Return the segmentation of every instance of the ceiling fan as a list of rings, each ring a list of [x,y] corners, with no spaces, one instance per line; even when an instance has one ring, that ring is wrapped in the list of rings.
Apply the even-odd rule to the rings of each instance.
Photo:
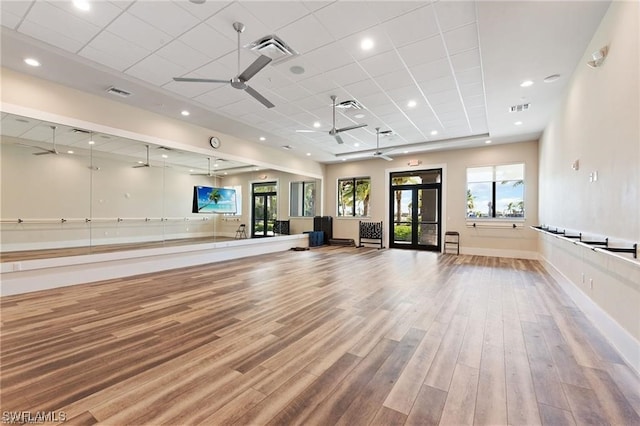
[[[333,111],[333,123],[332,128],[329,132],[330,135],[334,137],[339,144],[343,144],[344,143],[342,139],[339,135],[339,133],[355,129],[361,128],[367,126],[367,124],[361,124],[350,126],[345,127],[337,129],[336,126],[336,95],[331,95]]]
[[[131,167],[136,168],[150,167],[149,156],[149,145],[145,145],[146,149],[146,161],[145,163],[139,162],[140,163]]]
[[[268,108],[276,106],[268,100],[253,88],[245,83],[249,80],[272,61],[272,59],[264,55],[257,58],[250,66],[240,73],[240,35],[245,29],[245,25],[239,22],[233,22],[233,28],[237,33],[238,71],[238,75],[229,80],[217,79],[185,78],[187,77],[174,77],[174,81],[183,82],[196,82],[219,83],[229,83],[233,88],[243,90]]]
[[[56,145],[56,131],[57,127],[53,125],[49,127],[52,129],[53,133],[53,148],[51,149],[42,148],[42,147],[33,146],[31,147],[36,148],[42,150],[44,151],[42,152],[33,153],[33,155],[44,155],[53,154],[57,155],[58,153]]]
[[[380,158],[389,161],[393,161],[393,159],[392,158],[387,156],[383,151],[380,151],[379,146],[379,137],[381,134],[384,135],[392,133],[392,131],[390,130],[386,130],[381,132],[379,127],[376,127],[376,150],[373,154],[374,157]]]
[[[214,177],[214,174],[212,174],[211,167],[211,158],[209,157],[207,157],[208,167],[208,172],[206,173],[191,173],[191,175],[196,176],[203,176]]]

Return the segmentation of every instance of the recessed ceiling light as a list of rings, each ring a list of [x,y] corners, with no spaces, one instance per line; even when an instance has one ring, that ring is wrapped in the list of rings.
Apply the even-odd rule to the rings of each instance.
[[[321,125],[321,123],[317,121],[313,123],[313,127],[315,128],[319,128]]]
[[[408,154],[409,152],[410,151],[406,150],[402,152],[405,154]]]
[[[260,137],[259,138],[260,141],[265,141],[266,139],[266,138],[262,136]]]
[[[76,8],[83,11],[89,11],[91,7],[89,2],[86,0],[73,0],[73,3]]]
[[[220,164],[216,163],[215,162],[214,167],[219,167],[219,165]]]
[[[297,133],[311,133],[315,132],[312,130],[302,129],[298,129],[294,131]]]
[[[416,106],[417,104],[418,103],[414,100],[410,100],[409,102],[408,100],[407,106],[410,108],[412,108]]]
[[[520,87],[529,87],[533,85],[534,83],[533,81],[529,80],[524,80],[520,85]]]
[[[346,158],[344,158],[340,161],[344,161],[342,162],[346,161]]]
[[[228,173],[229,172],[224,172],[224,175],[227,175]]]
[[[167,157],[169,156],[165,154],[164,153],[161,157],[165,159],[169,158]]]
[[[95,141],[91,140],[89,141],[88,142],[89,145],[94,145],[95,143]]]
[[[41,65],[39,61],[33,58],[27,58],[23,61],[28,65],[34,67],[38,67]]]
[[[67,153],[70,154],[74,154],[74,151],[72,150],[68,150]]]
[[[311,156],[311,153],[307,152],[309,153],[306,153],[307,156]]]
[[[436,130],[434,130],[429,133],[433,136],[434,136],[438,134],[438,131]]]
[[[261,169],[257,168],[252,169],[255,171],[259,171]]]
[[[189,169],[189,172],[194,172],[194,169]]]
[[[546,83],[551,83],[556,81],[560,78],[560,74],[555,74],[545,77],[543,81]]]
[[[523,122],[521,121],[517,121],[513,123],[515,124],[513,125],[519,126],[523,124]]]
[[[354,143],[354,147],[358,147],[361,145],[358,143]]]
[[[493,142],[491,140],[487,140],[486,139],[485,144],[489,144]]]
[[[357,113],[359,114],[355,114],[354,117],[354,118],[361,119],[365,117],[365,114],[361,113]]]
[[[374,46],[374,42],[373,40],[369,38],[366,38],[362,40],[360,45],[362,50],[366,50],[364,51],[371,50]]]
[[[144,164],[144,162],[140,160],[136,163],[140,164]]]
[[[181,115],[185,116],[189,116],[190,114],[190,112],[186,110],[182,110],[184,111],[181,111]]]

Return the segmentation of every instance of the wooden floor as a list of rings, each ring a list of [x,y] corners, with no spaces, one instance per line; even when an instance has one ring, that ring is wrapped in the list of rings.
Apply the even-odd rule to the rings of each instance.
[[[234,240],[234,238],[217,236],[215,237],[207,237],[176,239],[135,243],[112,244],[74,247],[33,250],[6,252],[0,252],[0,262],[12,262],[30,260],[54,258],[92,254],[107,253],[154,248],[179,246],[184,245],[221,242]]]
[[[153,425],[226,424],[249,425],[373,425],[484,424],[489,425],[640,424],[640,381],[536,261],[511,260],[410,251],[325,247],[302,252],[288,252],[2,298],[1,361],[2,411],[62,411],[69,424]]]

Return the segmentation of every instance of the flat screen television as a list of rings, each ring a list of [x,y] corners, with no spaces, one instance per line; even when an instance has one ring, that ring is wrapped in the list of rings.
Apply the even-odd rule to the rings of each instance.
[[[227,213],[234,214],[237,212],[236,193],[235,189],[199,186],[195,186],[193,192],[193,198],[192,213]]]

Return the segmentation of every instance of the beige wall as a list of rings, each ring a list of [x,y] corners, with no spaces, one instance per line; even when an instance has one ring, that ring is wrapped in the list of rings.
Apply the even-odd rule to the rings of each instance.
[[[640,241],[640,148],[639,25],[640,7],[638,2],[613,2],[572,76],[564,101],[540,139],[540,220],[543,224],[582,232],[591,237],[609,237],[614,245],[627,246]],[[566,240],[541,236],[541,256],[547,267],[559,274],[574,298],[600,329],[621,351],[636,369],[640,372],[640,262],[625,254],[626,260]],[[603,66],[595,70],[585,65],[593,52],[609,44],[609,54]],[[598,180],[590,183],[589,174],[598,171]],[[577,159],[580,163],[579,171],[572,170],[571,165]]]
[[[388,214],[388,190],[386,186],[387,172],[394,171],[427,168],[432,165],[444,168],[443,195],[443,217],[446,230],[455,230],[461,233],[461,252],[472,254],[497,255],[509,257],[537,258],[537,235],[527,227],[538,224],[537,212],[538,208],[537,141],[523,143],[485,146],[478,148],[428,153],[397,158],[390,162],[377,159],[328,166],[325,181],[325,214],[336,217],[337,213],[337,182],[338,178],[366,176],[371,176],[371,216],[367,221],[385,221],[385,234],[387,234]],[[469,226],[474,221],[466,220],[466,167],[525,162],[525,201],[526,219],[520,229],[492,229],[479,227],[475,229]],[[352,238],[358,242],[358,219],[346,218],[334,218],[334,237],[339,238]],[[407,166],[408,159],[417,159],[423,163],[419,166],[414,168]]]
[[[156,114],[115,101],[76,90],[2,68],[1,91],[3,111],[50,121],[128,138],[206,154],[212,153],[207,141],[211,135],[218,135],[222,140],[222,145],[219,151],[221,156],[270,168],[317,177],[321,177],[324,167],[317,162],[295,156],[285,151],[223,134],[215,130],[193,125],[188,122]]]

